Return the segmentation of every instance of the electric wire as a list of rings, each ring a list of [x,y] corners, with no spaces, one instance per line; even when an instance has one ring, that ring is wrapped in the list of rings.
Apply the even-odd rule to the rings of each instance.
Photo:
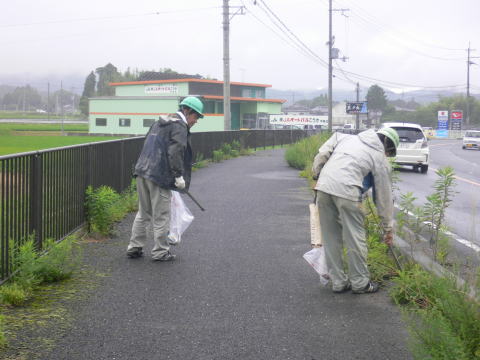
[[[161,15],[166,14],[188,12],[193,12],[205,10],[217,9],[222,7],[217,6],[213,7],[195,8],[178,10],[164,11],[157,11],[145,13],[137,14],[110,16],[83,18],[72,19],[56,20],[42,22],[38,22],[18,24],[12,24],[0,25],[0,28],[20,27],[27,26],[54,24],[91,21],[105,20],[120,19],[124,18],[141,17]]]

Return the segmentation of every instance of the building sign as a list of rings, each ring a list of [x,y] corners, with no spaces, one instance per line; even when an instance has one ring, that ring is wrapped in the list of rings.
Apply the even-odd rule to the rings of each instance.
[[[437,126],[438,130],[448,130],[449,117],[448,116],[448,111],[438,111],[438,124]]]
[[[145,94],[170,94],[174,95],[178,94],[178,86],[174,85],[147,85],[149,86],[145,86]]]
[[[270,114],[269,117],[269,121],[270,125],[286,125],[301,126],[308,125],[328,127],[328,116],[299,115]]]
[[[347,102],[346,105],[346,113],[349,114],[367,114],[368,111],[367,106],[367,102]]]
[[[463,111],[457,110],[453,110],[452,112],[451,110],[450,121],[451,130],[461,130],[462,128],[463,115]]]

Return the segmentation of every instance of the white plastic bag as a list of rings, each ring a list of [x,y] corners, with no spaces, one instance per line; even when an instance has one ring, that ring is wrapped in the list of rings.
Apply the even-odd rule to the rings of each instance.
[[[328,268],[326,262],[325,251],[323,246],[314,248],[303,255],[303,257],[315,270],[320,276],[320,281],[323,286],[325,286],[328,284],[330,277],[328,273]]]
[[[191,223],[193,221],[194,217],[190,211],[185,204],[179,192],[175,191],[172,191],[171,202],[170,227],[168,238],[171,245],[175,245],[181,242],[181,236]]]

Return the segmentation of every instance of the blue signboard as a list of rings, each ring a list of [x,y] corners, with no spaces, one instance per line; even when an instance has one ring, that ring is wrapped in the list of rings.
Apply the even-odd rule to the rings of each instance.
[[[438,129],[437,131],[436,129],[436,137],[448,137],[448,130],[442,130]]]

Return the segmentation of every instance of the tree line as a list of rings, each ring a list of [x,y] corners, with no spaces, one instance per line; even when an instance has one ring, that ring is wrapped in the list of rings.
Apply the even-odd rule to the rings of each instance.
[[[439,96],[438,101],[423,105],[418,104],[412,98],[409,102],[401,101],[389,101],[383,89],[379,85],[374,85],[369,88],[366,98],[369,110],[382,111],[381,122],[406,122],[417,123],[421,125],[436,128],[437,122],[438,111],[448,111],[459,110],[463,111],[464,117],[463,121],[465,126],[465,119],[467,111],[467,104],[470,116],[470,127],[475,128],[480,126],[480,100],[470,96],[467,103],[467,98],[465,95],[443,96]],[[395,105],[400,106],[401,110],[396,110]]]
[[[21,111],[26,112],[40,110],[52,113],[60,114],[63,112],[67,112],[74,113],[78,107],[80,96],[64,89],[55,91],[50,94],[44,92],[40,92],[35,88],[29,85],[17,87],[2,87],[2,91],[3,95],[0,94],[0,110],[9,111]]]
[[[88,115],[89,111],[88,106],[88,99],[97,96],[115,96],[115,89],[109,86],[109,83],[114,82],[140,81],[149,80],[162,80],[182,78],[194,78],[203,79],[204,77],[198,74],[193,75],[181,73],[179,73],[169,68],[163,68],[158,71],[132,70],[129,68],[123,73],[119,71],[113,64],[109,63],[107,65],[97,68],[86,77],[84,88],[80,101],[80,110],[84,115]]]

